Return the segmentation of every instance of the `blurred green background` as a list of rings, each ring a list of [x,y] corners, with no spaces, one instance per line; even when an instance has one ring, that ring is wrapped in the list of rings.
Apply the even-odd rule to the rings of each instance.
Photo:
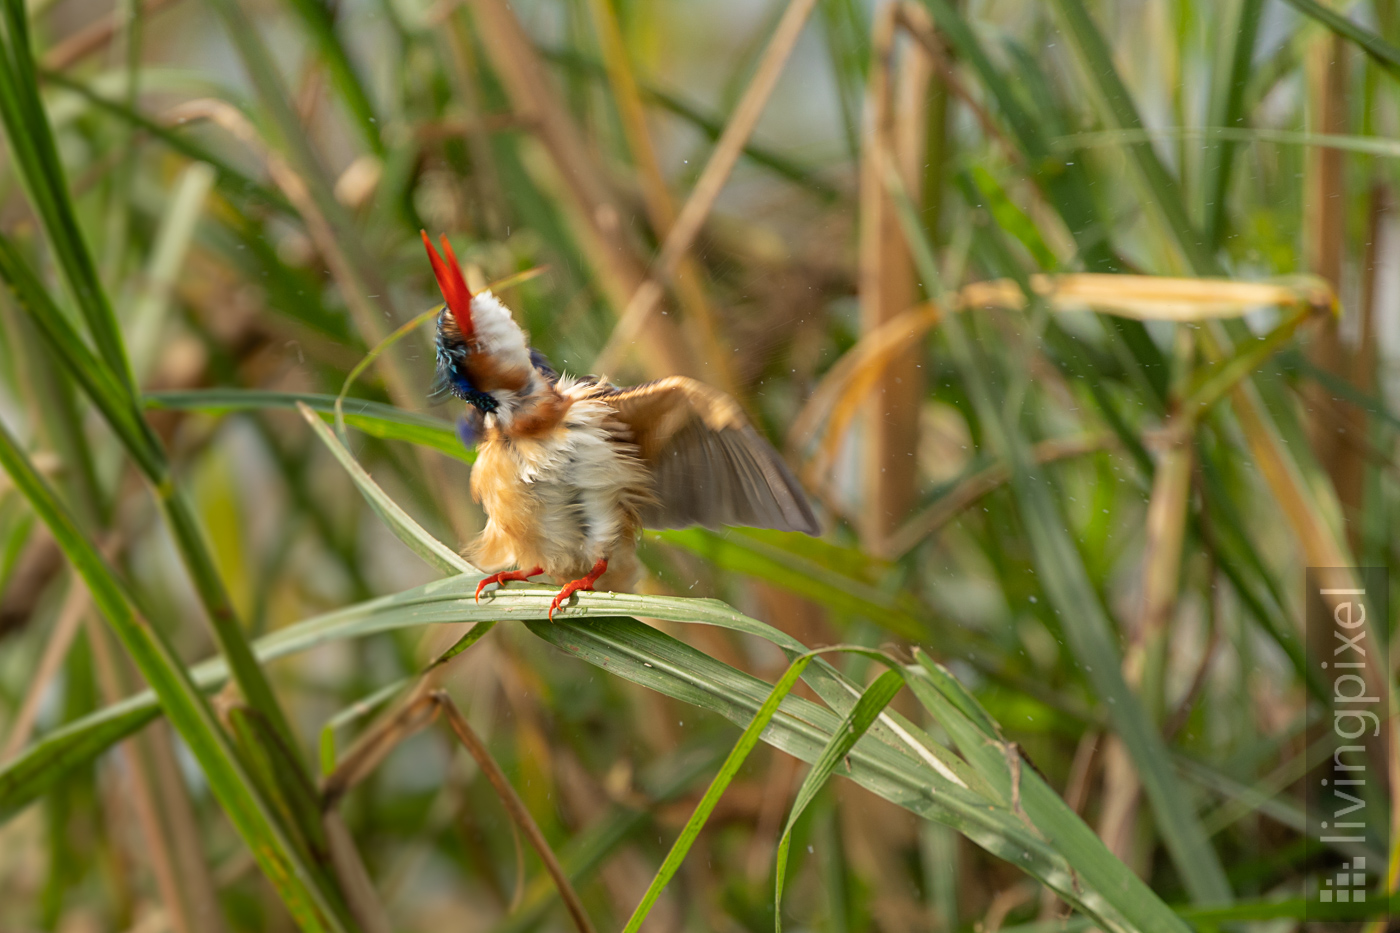
[[[747,930],[902,931],[1292,929],[1323,872],[1357,855],[1387,866],[1394,777],[1368,787],[1372,831],[1364,844],[1328,847],[1303,807],[1307,752],[1330,754],[1321,683],[1304,633],[1304,567],[1397,566],[1397,363],[1400,359],[1400,18],[1394,0],[658,1],[638,0],[3,0],[0,193],[0,812],[0,930],[561,930],[579,927],[529,836],[533,825],[596,929]],[[555,367],[631,383],[682,372],[731,392],[803,479],[826,529],[822,539],[745,529],[646,533],[640,598],[588,596],[550,625],[537,586],[471,602],[476,574],[455,557],[483,523],[467,489],[472,454],[455,436],[460,403],[431,405],[433,282],[418,233],[448,234],[474,288],[492,284]],[[854,646],[822,656],[766,697],[804,647]],[[486,751],[464,754],[454,719],[440,688]],[[488,779],[494,766],[524,806],[511,807]],[[1375,642],[1388,642],[1395,613],[1369,620]],[[1376,773],[1395,772],[1380,745],[1367,750]],[[1374,663],[1368,682],[1388,688],[1393,669]],[[312,432],[298,402],[335,426]]]

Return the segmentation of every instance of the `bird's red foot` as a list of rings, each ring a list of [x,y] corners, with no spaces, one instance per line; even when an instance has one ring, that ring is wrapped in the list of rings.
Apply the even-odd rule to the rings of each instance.
[[[592,591],[596,582],[607,570],[608,564],[607,559],[599,559],[587,575],[579,579],[570,582],[563,587],[553,600],[548,614],[551,621],[555,610],[557,609],[575,593],[581,591]]]
[[[494,584],[502,585],[508,581],[527,581],[532,576],[543,574],[543,568],[537,566],[529,571],[510,571],[494,573],[482,579],[476,587],[475,598],[478,603],[482,591],[487,585]]]

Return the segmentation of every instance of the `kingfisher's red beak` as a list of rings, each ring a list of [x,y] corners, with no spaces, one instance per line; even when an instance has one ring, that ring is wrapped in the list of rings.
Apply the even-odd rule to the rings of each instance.
[[[442,234],[440,240],[447,259],[438,254],[425,231],[420,231],[440,289],[464,339],[470,339],[474,332],[470,309],[472,296],[448,239]]]

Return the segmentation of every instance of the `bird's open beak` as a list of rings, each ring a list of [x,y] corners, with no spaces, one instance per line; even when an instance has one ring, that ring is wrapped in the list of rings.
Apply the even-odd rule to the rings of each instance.
[[[465,281],[449,241],[444,234],[439,238],[447,259],[438,254],[425,231],[420,232],[440,289],[464,339],[470,339],[474,332],[471,314],[471,293]]]

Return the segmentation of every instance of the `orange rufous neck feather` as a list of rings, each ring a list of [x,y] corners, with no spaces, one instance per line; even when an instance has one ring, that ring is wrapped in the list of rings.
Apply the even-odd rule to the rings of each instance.
[[[474,332],[470,309],[472,297],[448,239],[442,234],[440,241],[447,257],[446,261],[438,254],[425,231],[420,231],[440,289],[464,339],[470,339]]]

